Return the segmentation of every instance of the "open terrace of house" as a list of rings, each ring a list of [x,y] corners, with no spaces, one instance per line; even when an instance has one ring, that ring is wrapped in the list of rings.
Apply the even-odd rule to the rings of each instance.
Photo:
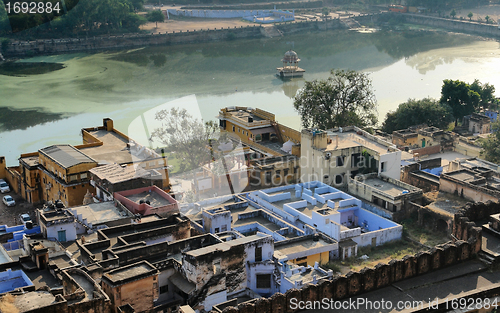
[[[93,203],[89,204],[75,207],[71,208],[72,211],[76,211],[76,215],[81,219],[85,219],[94,226],[98,224],[104,224],[107,222],[118,220],[128,216],[131,217],[132,215],[128,210],[124,210],[116,206],[114,201],[109,201],[105,202]]]
[[[303,254],[312,254],[313,249],[317,253],[328,251],[332,250],[332,246],[336,244],[333,242],[328,242],[322,238],[318,238],[314,239],[307,237],[299,240],[293,240],[287,243],[281,245],[276,243],[274,248],[275,254],[278,259],[281,259],[285,256],[289,256],[289,259],[292,259],[303,256]]]
[[[361,135],[354,131],[341,132],[337,131],[338,132],[329,132],[328,134],[330,139],[332,139],[331,143],[329,143],[326,149],[327,151],[332,150],[343,149],[362,146],[376,152],[381,155],[394,152],[396,148],[392,143],[383,144],[377,140]]]
[[[102,142],[104,144],[97,146],[83,148],[79,150],[91,157],[101,164],[101,162],[108,163],[116,163],[120,164],[134,162],[142,160],[142,159],[133,153],[127,146],[130,141],[114,132],[108,131],[104,129],[99,129],[93,131],[87,130],[88,133]]]

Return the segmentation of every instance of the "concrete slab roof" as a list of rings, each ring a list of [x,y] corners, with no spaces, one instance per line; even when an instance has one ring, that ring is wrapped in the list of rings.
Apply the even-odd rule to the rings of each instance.
[[[37,156],[21,157],[20,160],[28,165],[28,166],[33,167],[38,165],[39,163],[39,159],[38,154]]]
[[[21,312],[26,312],[46,307],[52,304],[56,303],[56,299],[54,295],[47,291],[32,291],[34,292],[29,292],[19,295],[15,296],[14,304],[17,309]]]
[[[103,277],[107,278],[113,283],[119,284],[124,283],[128,280],[148,277],[152,275],[157,274],[157,269],[148,262],[146,261],[142,261],[137,263],[115,269],[108,272],[103,275]]]
[[[54,145],[38,150],[43,154],[47,156],[65,168],[67,168],[83,163],[98,163],[90,156],[70,145]]]
[[[149,200],[151,208],[152,207],[159,207],[168,205],[172,203],[155,192],[149,192],[145,191],[140,193],[127,196],[124,196],[134,202],[138,203],[142,200],[146,201]]]
[[[392,151],[388,151],[388,147],[396,147],[387,141],[387,145],[383,145],[372,140],[362,135],[358,135],[355,131],[349,131],[347,132],[337,132],[329,133],[329,137],[332,139],[332,143],[328,144],[326,150],[334,150],[343,149],[362,146],[372,150],[382,155],[394,152]],[[338,143],[335,137],[336,136],[338,137]]]
[[[109,181],[112,185],[113,184],[126,181],[134,178],[150,176],[148,172],[141,167],[127,166],[121,166],[117,163],[113,163],[94,168],[89,171],[100,179]]]
[[[304,238],[306,239],[295,241],[289,243],[277,246],[275,244],[275,250],[284,255],[306,251],[308,250],[327,246],[332,244],[327,242],[320,237],[318,241],[315,241],[311,238]]]
[[[268,235],[257,234],[250,236],[240,238],[226,242],[219,243],[202,248],[186,252],[186,255],[189,255],[193,257],[198,257],[206,254],[211,253],[217,250],[224,251],[229,251],[233,247],[240,245],[246,244],[251,242],[256,241],[265,237],[272,237]]]
[[[378,178],[368,178],[370,179],[366,179],[363,183],[373,188],[381,191],[390,195],[391,196],[395,197],[401,195],[405,190],[412,191],[405,188],[396,185]]]
[[[131,215],[131,213],[124,212],[120,210],[114,205],[114,201],[106,201],[108,202],[93,203],[86,205],[79,206],[71,208],[72,210],[76,210],[78,215],[82,214],[82,219],[87,219],[87,222],[94,224],[101,224],[107,222],[112,221],[123,218],[128,215]]]
[[[130,149],[126,148],[129,141],[125,138],[113,132],[102,129],[101,130],[89,131],[90,134],[103,142],[103,145],[94,147],[82,148],[81,151],[90,156],[98,162],[102,164],[113,163],[122,164],[141,160],[142,159],[131,153]]]

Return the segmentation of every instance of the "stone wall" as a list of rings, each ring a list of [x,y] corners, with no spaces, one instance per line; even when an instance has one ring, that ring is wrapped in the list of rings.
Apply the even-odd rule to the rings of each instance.
[[[483,35],[492,37],[496,37],[500,36],[500,30],[497,25],[493,24],[488,24],[473,22],[465,20],[453,19],[448,19],[429,16],[414,14],[403,14],[404,17],[407,23],[421,24],[429,26],[438,28],[442,28],[456,32],[471,33]]]
[[[420,275],[467,260],[475,253],[475,245],[464,241],[458,241],[454,243],[447,243],[436,247],[427,252],[421,252],[415,255],[409,255],[400,260],[393,260],[386,264],[379,264],[373,268],[365,268],[358,272],[351,272],[345,275],[339,276],[330,281],[324,281],[318,284],[304,286],[301,290],[291,289],[284,294],[278,292],[269,298],[261,298],[253,301],[240,304],[236,307],[228,307],[223,310],[224,313],[290,313],[298,311],[291,308],[292,298],[302,301],[320,301],[324,298],[338,300],[358,295],[365,292],[388,286],[398,281]]]
[[[166,45],[196,43],[237,39],[242,38],[251,38],[262,37],[261,29],[261,25],[250,25],[252,26],[228,28],[195,30],[158,34],[132,34],[116,36],[106,36],[83,38],[77,38],[55,39],[15,42],[10,43],[3,52],[4,57],[22,57],[30,55],[40,55],[70,53],[80,51],[97,51],[159,45]],[[336,19],[332,20],[322,21],[287,22],[274,24],[282,33],[287,34],[309,31],[337,29],[345,27]]]

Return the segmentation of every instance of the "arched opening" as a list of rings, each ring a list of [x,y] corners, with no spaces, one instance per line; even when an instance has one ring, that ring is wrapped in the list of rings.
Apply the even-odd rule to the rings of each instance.
[[[436,229],[438,232],[442,232],[446,233],[448,229],[448,225],[447,222],[442,219],[438,219],[436,223]]]

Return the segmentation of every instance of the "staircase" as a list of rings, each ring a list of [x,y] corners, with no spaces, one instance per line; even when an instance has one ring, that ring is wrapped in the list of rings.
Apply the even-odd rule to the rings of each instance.
[[[492,255],[489,253],[482,250],[478,253],[478,256],[479,260],[480,260],[487,265],[490,266],[495,263],[496,263],[496,258]]]
[[[265,26],[261,27],[260,32],[261,30],[261,34],[268,38],[280,37],[284,35],[283,34],[279,29],[272,25],[268,25],[270,26]]]
[[[272,125],[275,131],[280,143],[284,143],[284,141],[282,137],[281,132],[280,132],[278,124],[275,122],[271,122]]]
[[[350,18],[346,18],[348,19],[342,19],[340,20],[342,24],[343,24],[349,29],[361,28],[362,27],[361,24],[354,19]]]

